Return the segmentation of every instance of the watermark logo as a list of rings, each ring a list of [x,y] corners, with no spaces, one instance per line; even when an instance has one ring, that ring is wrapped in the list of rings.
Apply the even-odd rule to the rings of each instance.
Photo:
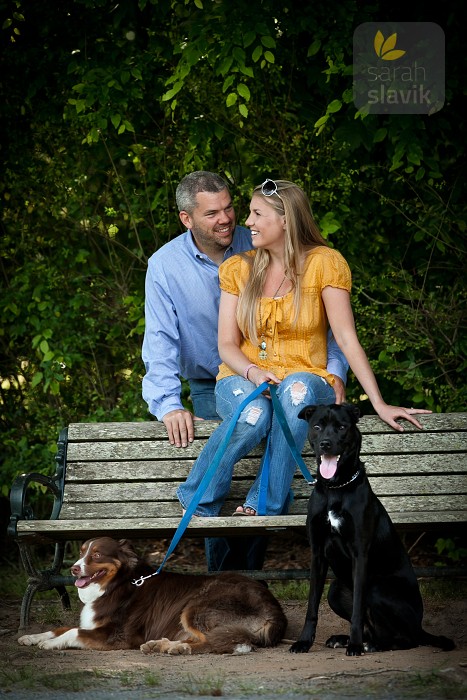
[[[397,33],[394,33],[386,39],[384,37],[381,31],[379,29],[376,33],[374,40],[374,47],[376,55],[383,60],[388,61],[396,60],[403,57],[407,52],[404,50],[398,50],[395,48],[397,40]]]
[[[368,22],[358,26],[354,33],[353,42],[353,93],[354,103],[360,112],[376,114],[434,114],[443,107],[445,96],[445,42],[444,33],[439,25],[429,22]]]

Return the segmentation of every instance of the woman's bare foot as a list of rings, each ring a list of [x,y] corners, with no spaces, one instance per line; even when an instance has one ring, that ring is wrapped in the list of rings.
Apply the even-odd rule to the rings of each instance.
[[[256,516],[256,512],[253,508],[240,506],[237,508],[233,514],[233,516]]]

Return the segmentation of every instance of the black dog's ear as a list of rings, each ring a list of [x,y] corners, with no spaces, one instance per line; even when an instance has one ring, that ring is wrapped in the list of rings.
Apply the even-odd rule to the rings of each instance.
[[[311,416],[316,409],[317,409],[317,405],[309,405],[300,410],[298,417],[304,420],[308,421]]]
[[[354,420],[356,424],[361,416],[361,414],[360,409],[355,405],[347,403],[341,404],[344,406],[348,409],[350,415]]]

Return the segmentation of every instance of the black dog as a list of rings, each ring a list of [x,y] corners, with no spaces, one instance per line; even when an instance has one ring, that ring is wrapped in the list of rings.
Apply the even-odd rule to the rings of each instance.
[[[305,623],[300,638],[289,650],[294,653],[304,653],[309,650],[315,639],[319,605],[329,564],[335,576],[328,593],[328,602],[335,613],[350,622],[350,636],[334,635],[327,640],[326,646],[333,648],[347,647],[346,655],[357,656],[366,651],[380,651],[411,648],[421,645],[430,645],[446,650],[454,649],[453,641],[445,637],[432,635],[422,630],[423,604],[417,581],[408,556],[386,510],[373,492],[360,459],[361,435],[357,427],[360,414],[358,408],[347,404],[332,406],[308,406],[301,410],[299,417],[309,422],[309,440],[317,458],[318,470],[317,482],[309,499],[307,529],[312,553],[309,600]]]

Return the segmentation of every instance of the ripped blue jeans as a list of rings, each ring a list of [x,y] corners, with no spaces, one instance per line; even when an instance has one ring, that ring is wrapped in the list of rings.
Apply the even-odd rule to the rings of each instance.
[[[270,462],[266,514],[281,514],[290,489],[296,465],[274,412],[271,400],[263,395],[251,401],[242,412],[218,467],[194,513],[200,516],[217,516],[229,491],[235,464],[270,434]],[[192,468],[185,483],[178,488],[177,495],[184,509],[188,508],[202,478],[212,461],[217,449],[226,435],[232,415],[245,398],[255,390],[255,384],[235,374],[216,383],[216,409],[223,422],[213,433]],[[277,396],[282,406],[298,450],[302,451],[309,427],[305,420],[298,418],[299,411],[307,405],[335,403],[334,389],[322,378],[311,373],[299,372],[287,376],[277,388]],[[244,505],[257,511],[261,469],[246,498]]]

